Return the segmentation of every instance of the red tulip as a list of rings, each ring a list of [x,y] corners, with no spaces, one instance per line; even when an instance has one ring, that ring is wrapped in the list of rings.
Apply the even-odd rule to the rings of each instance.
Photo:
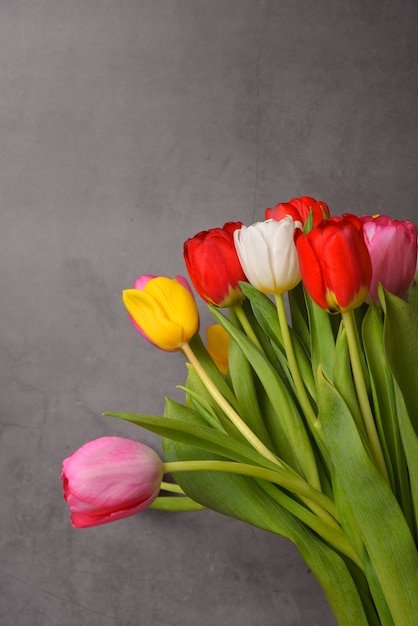
[[[246,277],[240,263],[235,247],[233,237],[234,231],[241,228],[242,222],[228,222],[221,228],[216,228],[200,232],[184,243],[184,258],[190,278],[196,290],[202,299],[219,307],[228,307],[236,302],[245,299],[238,284],[239,281],[246,281]]]
[[[295,221],[299,221],[304,225],[309,215],[311,209],[312,209],[313,219],[313,227],[317,226],[323,219],[330,216],[330,212],[327,204],[321,201],[318,201],[311,197],[305,196],[298,198],[292,198],[289,202],[276,204],[275,209],[267,208],[265,214],[265,219],[274,219],[278,221],[289,215]]]
[[[412,222],[399,220],[391,220],[388,216],[380,215],[375,217],[367,216],[361,216],[364,237],[372,262],[372,279],[369,296],[378,303],[378,283],[381,283],[386,290],[400,297],[404,296],[413,282],[417,264],[417,228]]]
[[[77,528],[84,528],[103,524],[133,515],[148,507],[158,495],[164,471],[163,463],[157,454],[144,444],[128,439],[116,437],[104,437],[86,443],[63,462],[62,477],[65,498],[70,508],[72,525]]]
[[[344,311],[358,307],[367,297],[372,275],[372,267],[370,257],[363,237],[361,220],[353,215],[344,215],[344,217],[335,217],[320,222],[316,228],[305,234],[296,230],[295,237],[299,260],[302,280],[308,293],[319,306],[331,312]]]

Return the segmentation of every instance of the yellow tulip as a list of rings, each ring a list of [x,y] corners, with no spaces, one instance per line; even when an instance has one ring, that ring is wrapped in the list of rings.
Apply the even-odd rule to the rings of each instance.
[[[136,280],[137,288],[123,290],[123,301],[137,330],[152,343],[163,350],[174,351],[179,349],[190,340],[197,331],[199,326],[199,316],[196,304],[187,282],[184,278],[178,276],[174,279],[163,276],[155,277],[147,275]]]
[[[207,350],[215,363],[222,374],[226,374],[228,367],[228,346],[229,334],[218,324],[214,324],[206,328],[207,346]]]

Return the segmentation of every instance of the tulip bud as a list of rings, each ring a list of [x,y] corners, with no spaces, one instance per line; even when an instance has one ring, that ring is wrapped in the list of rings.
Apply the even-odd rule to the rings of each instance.
[[[104,437],[86,443],[63,462],[62,476],[64,497],[70,508],[72,525],[77,528],[85,528],[115,521],[136,514],[149,506],[158,495],[164,472],[164,466],[158,455],[146,445],[129,439],[117,437]]]
[[[281,294],[293,288],[300,280],[300,273],[298,259],[294,239],[295,229],[301,227],[301,222],[294,222],[292,218],[288,216],[279,221],[271,220],[256,223],[248,227],[243,226],[240,230],[234,231],[234,242],[243,269],[250,283],[261,292],[271,294]]]
[[[288,215],[295,221],[299,221],[304,225],[311,211],[312,211],[313,227],[314,227],[325,218],[329,218],[330,212],[327,204],[321,201],[318,201],[311,197],[305,196],[298,198],[292,198],[289,202],[276,204],[275,209],[267,208],[265,214],[266,219],[273,219],[279,221]]]
[[[357,307],[366,299],[371,281],[372,271],[370,256],[363,238],[361,220],[353,215],[346,215],[342,218],[337,216],[320,222],[318,226],[305,235],[298,230],[295,237],[303,284],[311,297],[318,305],[332,313],[353,309]]]
[[[207,346],[208,352],[222,374],[226,374],[228,369],[228,351],[229,335],[220,324],[214,324],[206,328]]]
[[[148,340],[161,349],[171,351],[180,349],[182,345],[188,342],[197,331],[199,326],[199,317],[196,303],[186,280],[182,277],[178,276],[174,279],[162,276],[157,277],[145,275],[138,278],[133,289],[123,290],[123,300],[136,329]]]
[[[378,285],[380,282],[386,290],[400,297],[406,294],[413,281],[417,265],[417,228],[412,222],[399,220],[392,220],[388,217],[383,215],[374,216],[361,216],[364,239],[370,255],[372,264],[372,279],[369,294],[370,298],[378,302]]]
[[[246,277],[243,271],[236,252],[233,240],[233,232],[242,226],[241,222],[230,222],[225,224],[223,228],[216,228],[200,232],[184,243],[184,258],[190,278],[196,290],[203,300],[219,307],[228,307],[239,301],[243,300],[244,296],[238,284],[239,281],[246,281]]]

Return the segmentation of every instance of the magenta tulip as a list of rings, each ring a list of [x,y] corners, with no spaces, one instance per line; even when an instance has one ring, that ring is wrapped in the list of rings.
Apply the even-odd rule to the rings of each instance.
[[[104,437],[88,442],[63,461],[62,478],[65,499],[70,508],[72,525],[76,528],[86,528],[111,522],[136,514],[149,506],[158,495],[164,471],[163,463],[154,451],[140,442],[120,437]]]
[[[372,280],[369,292],[369,298],[378,302],[378,285],[380,282],[386,290],[400,297],[404,296],[413,282],[417,261],[417,228],[412,222],[400,220],[391,220],[388,216],[380,215],[375,217],[365,216],[360,217],[363,224],[363,234],[372,262]]]

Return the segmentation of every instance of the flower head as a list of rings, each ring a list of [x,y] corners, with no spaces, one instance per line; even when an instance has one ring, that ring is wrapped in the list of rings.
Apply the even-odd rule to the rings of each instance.
[[[136,280],[134,288],[123,291],[123,300],[135,327],[147,340],[163,350],[172,351],[180,349],[182,345],[188,342],[197,331],[199,326],[199,317],[196,304],[186,279],[180,276],[173,279],[163,276],[143,275]]]
[[[345,215],[341,217],[334,217],[319,223],[317,227],[305,234],[298,231],[295,236],[303,283],[310,296],[321,307],[331,312],[345,311],[356,308],[366,299],[371,281],[372,270],[370,257],[363,238],[361,220],[353,215]]]
[[[370,255],[372,264],[372,278],[369,294],[370,298],[378,302],[378,285],[380,282],[386,290],[400,297],[404,296],[414,279],[417,265],[417,228],[412,222],[400,220],[392,220],[388,217],[383,215],[376,216],[361,216],[363,228],[364,239]]]
[[[241,222],[228,222],[221,228],[216,228],[200,232],[184,243],[184,258],[190,278],[196,290],[204,301],[220,307],[228,307],[236,302],[245,299],[238,283],[240,281],[245,281],[246,277],[243,271],[236,252],[233,240],[233,232],[242,226]]]
[[[295,229],[301,227],[300,222],[296,222],[288,216],[279,221],[271,220],[256,223],[251,226],[242,228],[234,232],[234,242],[243,269],[250,283],[263,293],[280,294],[292,289],[300,280],[299,264],[294,239]]]
[[[144,444],[128,439],[117,437],[103,437],[85,444],[63,461],[62,478],[65,499],[70,508],[72,525],[77,528],[84,528],[103,524],[121,519],[136,514],[149,506],[158,495],[164,471],[163,463],[157,454]]]
[[[275,209],[267,208],[265,214],[266,219],[274,219],[279,221],[286,216],[290,216],[295,221],[299,221],[304,225],[312,209],[313,225],[314,227],[325,218],[330,217],[330,212],[327,204],[321,201],[318,201],[311,197],[305,196],[298,198],[292,198],[289,202],[276,204]]]

